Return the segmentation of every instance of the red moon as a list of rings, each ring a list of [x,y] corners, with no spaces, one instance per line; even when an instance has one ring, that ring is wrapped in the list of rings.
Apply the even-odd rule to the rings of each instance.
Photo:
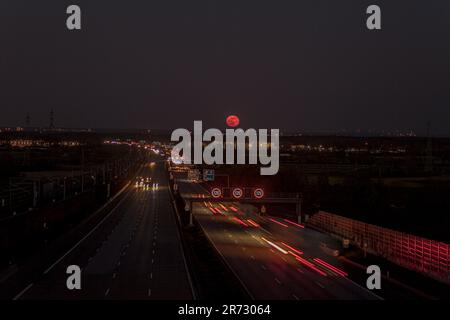
[[[240,120],[239,119],[236,115],[231,115],[226,118],[226,124],[231,127],[235,127],[239,125]]]

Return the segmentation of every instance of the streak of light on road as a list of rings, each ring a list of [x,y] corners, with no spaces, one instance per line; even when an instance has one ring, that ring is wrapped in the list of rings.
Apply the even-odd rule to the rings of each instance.
[[[314,258],[313,260],[318,263],[327,268],[331,270],[339,275],[345,277],[349,275],[345,272],[324,261],[319,258]]]
[[[284,246],[297,253],[297,254],[302,255],[303,253],[303,252],[299,250],[294,248],[291,246],[290,246],[283,242],[281,242]]]
[[[294,222],[287,219],[284,219],[284,221],[291,224],[299,227],[304,229],[305,228],[304,225],[299,224]]]
[[[269,218],[269,220],[277,224],[287,228],[289,226],[276,220],[272,218]]]
[[[288,252],[274,243],[268,240],[263,237],[260,238],[276,249],[284,254],[288,254]]]
[[[327,274],[321,270],[319,269],[314,265],[310,262],[305,259],[304,259],[300,257],[296,257],[296,260],[303,264],[304,265],[315,271],[323,276],[327,276]]]

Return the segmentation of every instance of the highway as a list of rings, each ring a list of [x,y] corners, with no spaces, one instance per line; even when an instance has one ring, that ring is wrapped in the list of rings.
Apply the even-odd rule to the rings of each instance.
[[[352,281],[340,260],[330,254],[331,249],[326,249],[336,244],[336,240],[326,235],[310,229],[306,229],[301,225],[270,216],[262,217],[250,210],[250,206],[232,202],[213,203],[206,200],[193,204],[193,212],[196,220],[224,261],[234,273],[251,297],[255,299],[275,299],[290,300],[313,299],[367,299],[372,300],[381,298]],[[196,196],[205,197],[210,195],[201,185],[186,181],[182,175],[176,174],[175,178],[181,195],[185,197]]]
[[[31,283],[15,295],[15,299],[193,299],[193,293],[173,210],[171,203],[163,161],[156,161],[145,165],[139,174],[144,180],[144,186],[136,185],[134,180],[123,197],[101,222],[64,255],[49,266],[38,280]],[[82,270],[81,290],[68,290],[66,286],[66,268],[70,265],[78,265]]]

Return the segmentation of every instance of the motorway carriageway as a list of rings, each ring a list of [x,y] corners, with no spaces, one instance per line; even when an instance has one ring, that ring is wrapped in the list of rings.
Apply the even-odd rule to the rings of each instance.
[[[249,205],[229,202],[212,203],[206,200],[194,203],[193,210],[195,218],[211,242],[252,298],[257,299],[278,299],[289,300],[312,299],[381,299],[377,295],[350,280],[341,262],[338,258],[326,253],[322,246],[336,245],[336,241],[327,235],[313,230],[304,228],[304,226],[281,218],[267,216],[262,217],[254,213],[249,213]],[[192,196],[209,197],[208,193],[201,185],[183,180],[180,175],[176,174],[175,178],[182,196],[188,197]]]
[[[104,219],[70,250],[46,269],[41,277],[16,294],[15,299],[193,299],[193,293],[182,250],[174,213],[170,200],[166,175],[163,160],[147,164],[142,170],[139,176],[151,178],[148,188],[137,187],[133,181],[120,202],[106,215]],[[82,290],[67,290],[66,285],[66,267],[73,264],[78,265],[82,270]]]

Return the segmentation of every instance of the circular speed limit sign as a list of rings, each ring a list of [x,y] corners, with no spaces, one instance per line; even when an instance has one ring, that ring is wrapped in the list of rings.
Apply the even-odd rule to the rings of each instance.
[[[232,194],[234,198],[238,199],[243,197],[244,193],[242,188],[235,188],[232,190]]]
[[[264,190],[261,188],[256,188],[253,193],[255,198],[260,199],[264,197]]]
[[[213,188],[211,191],[211,193],[212,197],[217,198],[221,197],[222,193],[221,189],[219,188]]]

